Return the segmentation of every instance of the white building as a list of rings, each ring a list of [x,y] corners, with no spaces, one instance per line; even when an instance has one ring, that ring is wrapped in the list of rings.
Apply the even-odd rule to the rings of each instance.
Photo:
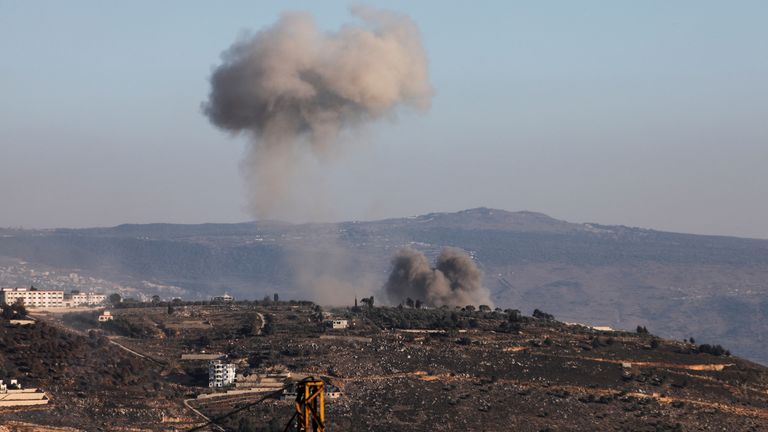
[[[22,288],[3,288],[0,292],[0,300],[6,304],[10,305],[15,303],[19,298],[22,299],[24,305],[28,307],[62,307],[64,299],[64,291],[54,290],[41,290]]]
[[[48,403],[49,399],[46,393],[35,388],[27,389],[22,389],[21,385],[15,379],[11,379],[7,385],[3,380],[0,380],[0,408],[11,407],[18,407],[38,405],[44,405]]]
[[[110,311],[105,311],[97,317],[99,322],[104,322],[113,320],[114,318]]]
[[[328,382],[328,383],[325,384],[325,394],[326,398],[331,399],[337,399],[341,397],[342,393],[339,387]]]
[[[233,385],[235,382],[236,372],[236,368],[234,364],[224,363],[220,360],[214,360],[209,363],[209,387],[223,387]]]
[[[9,391],[8,390],[8,386],[10,385],[12,389],[21,389],[21,387],[16,379],[11,379],[9,383],[7,384],[4,383],[3,380],[0,380],[0,391],[5,392]]]
[[[107,298],[106,294],[101,294],[90,292],[86,293],[79,293],[71,295],[71,306],[90,305],[99,305],[105,303]]]
[[[347,319],[333,319],[332,322],[332,328],[335,329],[345,329],[349,327],[349,324]]]
[[[234,297],[226,293],[224,295],[218,296],[213,297],[212,300],[214,302],[232,302],[234,301]]]

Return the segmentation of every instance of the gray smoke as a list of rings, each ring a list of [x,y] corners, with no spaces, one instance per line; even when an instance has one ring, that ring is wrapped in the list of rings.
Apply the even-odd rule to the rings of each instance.
[[[429,108],[433,91],[429,82],[426,57],[416,24],[409,18],[392,12],[357,6],[350,11],[362,21],[362,25],[345,25],[335,32],[320,32],[309,14],[300,12],[286,13],[271,27],[236,42],[221,55],[222,63],[212,73],[209,100],[203,104],[203,110],[213,124],[232,133],[247,133],[252,139],[252,147],[242,166],[252,193],[251,200],[257,216],[268,216],[294,192],[295,180],[301,173],[301,162],[307,152],[316,155],[327,154],[337,141],[342,131],[391,114],[398,105],[408,105],[424,111]]]
[[[407,248],[401,250],[392,258],[392,269],[384,288],[385,294],[391,303],[399,303],[408,298],[422,301],[429,306],[464,306],[470,304],[476,305],[483,304],[491,306],[490,291],[482,285],[482,274],[470,256],[460,249],[450,247],[444,249],[437,259],[434,268],[430,267],[428,260],[424,254],[413,249]]]

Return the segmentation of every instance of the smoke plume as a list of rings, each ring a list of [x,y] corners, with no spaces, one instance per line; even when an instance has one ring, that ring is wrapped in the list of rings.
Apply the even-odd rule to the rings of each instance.
[[[426,56],[415,23],[408,17],[387,11],[358,7],[351,12],[362,21],[362,25],[345,25],[335,32],[320,32],[309,14],[300,12],[286,13],[271,27],[236,42],[221,55],[221,64],[212,72],[210,97],[203,105],[203,110],[213,124],[225,131],[250,135],[252,145],[242,166],[251,192],[251,202],[257,217],[269,216],[284,204],[284,200],[302,188],[297,182],[301,177],[302,161],[307,155],[320,156],[331,153],[343,131],[392,114],[397,106],[408,105],[424,111],[430,107],[432,92],[428,77]]]
[[[392,270],[383,290],[391,303],[398,303],[408,298],[422,301],[429,306],[462,306],[470,304],[476,305],[481,304],[492,305],[489,290],[482,285],[482,273],[477,267],[471,257],[459,248],[448,247],[444,249],[437,259],[434,268],[430,267],[428,260],[424,254],[413,249],[407,248],[400,250],[392,260]]]

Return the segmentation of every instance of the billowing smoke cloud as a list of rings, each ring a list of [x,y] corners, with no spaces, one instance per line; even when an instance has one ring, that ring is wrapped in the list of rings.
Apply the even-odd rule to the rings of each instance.
[[[470,304],[477,305],[481,304],[492,305],[489,290],[482,285],[482,273],[477,267],[471,257],[460,249],[450,247],[444,249],[437,259],[434,268],[430,267],[429,263],[425,255],[418,251],[408,248],[400,250],[392,260],[392,269],[383,290],[391,303],[398,303],[408,298],[415,300],[420,300],[431,306],[462,306]]]
[[[252,146],[243,166],[250,189],[253,209],[258,217],[269,216],[297,189],[301,189],[296,178],[301,176],[301,160],[309,153],[316,155],[330,154],[342,131],[391,114],[398,105],[408,105],[424,111],[430,107],[432,92],[428,77],[426,56],[415,23],[408,17],[391,12],[356,6],[351,12],[364,23],[356,26],[348,25],[335,32],[320,32],[309,14],[298,12],[286,13],[271,27],[236,42],[222,54],[222,64],[215,69],[211,78],[211,90],[208,101],[203,104],[203,111],[214,125],[234,133],[247,133],[252,139]]]

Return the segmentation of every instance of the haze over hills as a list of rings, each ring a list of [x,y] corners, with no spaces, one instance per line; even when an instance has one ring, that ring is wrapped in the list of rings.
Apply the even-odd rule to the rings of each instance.
[[[470,253],[485,273],[484,284],[490,288],[496,306],[530,311],[537,307],[563,320],[630,329],[643,324],[660,336],[680,339],[694,336],[698,342],[720,343],[737,354],[768,364],[768,345],[764,335],[768,329],[768,240],[670,233],[631,227],[568,223],[539,213],[478,208],[452,213],[433,213],[414,217],[365,222],[295,225],[277,222],[185,225],[168,224],[124,225],[108,228],[37,230],[0,230],[0,285],[54,284],[50,274],[78,273],[70,287],[84,288],[83,279],[110,290],[107,280],[127,295],[153,295],[203,298],[226,291],[240,297],[259,298],[277,291],[284,298],[311,298],[321,302],[351,303],[353,296],[377,295],[386,277],[392,254],[406,244],[422,251],[432,260],[444,246],[459,246]],[[59,278],[55,283],[65,288],[68,282]]]

